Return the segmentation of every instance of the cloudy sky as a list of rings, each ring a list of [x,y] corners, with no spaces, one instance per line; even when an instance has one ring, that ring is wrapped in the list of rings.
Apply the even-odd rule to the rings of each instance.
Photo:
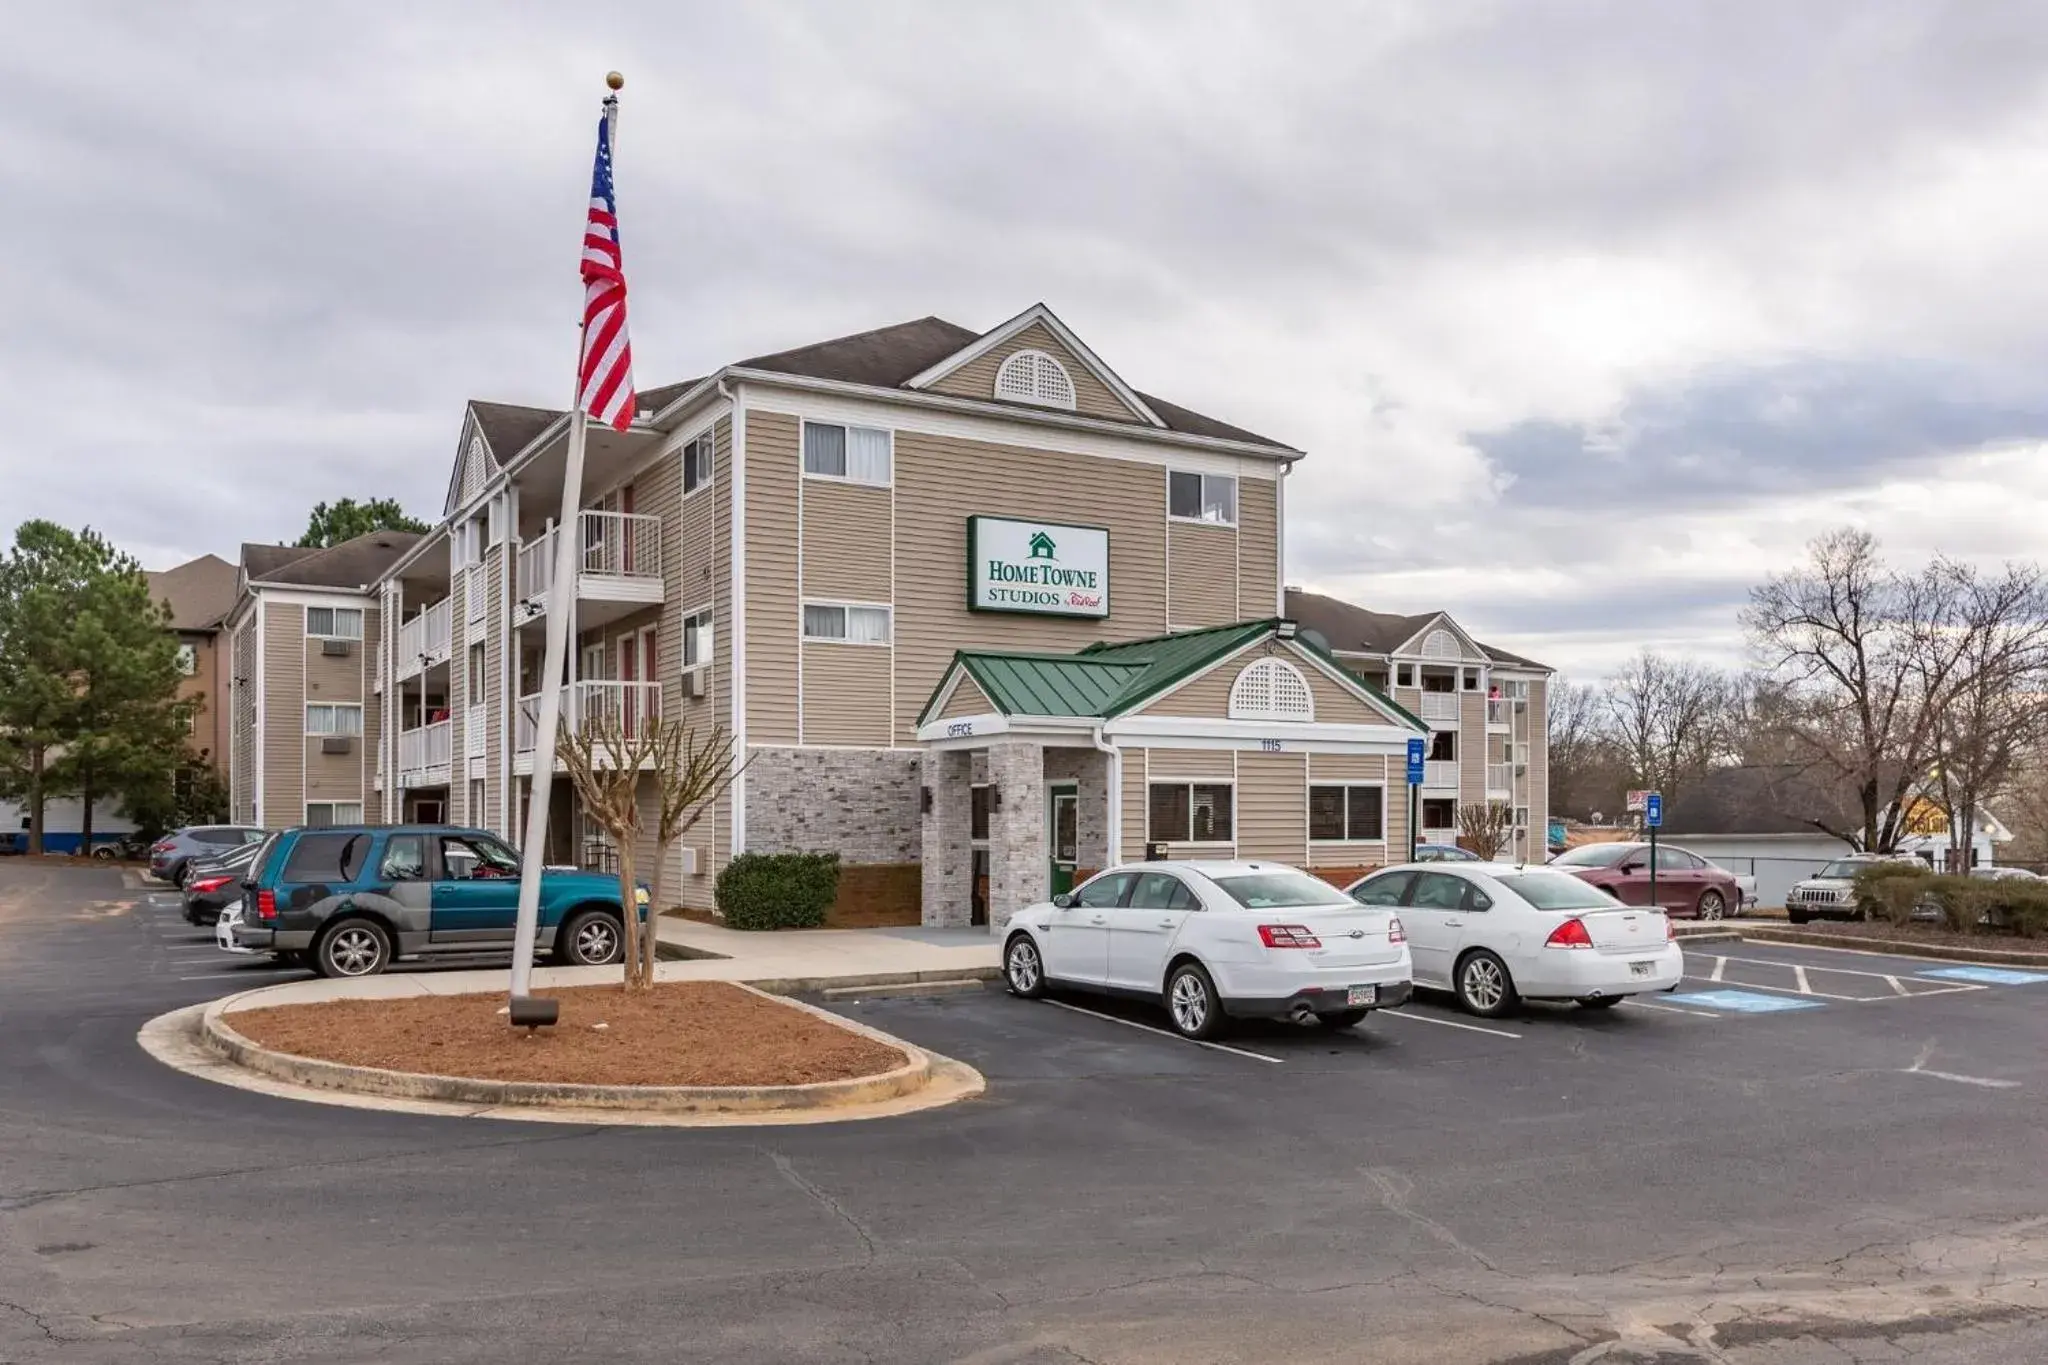
[[[1043,299],[1135,385],[1309,450],[1289,493],[1290,579],[1385,610],[1447,608],[1485,637],[1590,676],[1642,644],[1733,658],[1744,587],[1833,523],[1870,525],[1896,555],[2038,556],[2048,494],[2048,11],[2015,3],[1179,3],[894,3],[449,5],[413,0],[401,7],[78,3],[12,16],[0,74],[0,529],[31,515],[100,527],[154,568],[251,539],[294,539],[317,499],[389,495],[436,514],[466,396],[563,403],[580,298],[573,267],[602,72],[628,74],[618,167],[639,376],[650,386],[757,353],[930,313],[981,329]]]

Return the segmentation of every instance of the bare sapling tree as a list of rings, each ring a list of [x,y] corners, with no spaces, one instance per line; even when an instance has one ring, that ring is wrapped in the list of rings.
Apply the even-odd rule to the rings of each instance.
[[[1950,842],[1949,868],[1966,869],[1983,798],[2004,788],[2048,736],[2048,588],[2037,565],[2009,564],[1996,574],[1982,574],[1969,567],[1956,568],[1960,589],[1957,661],[1936,723],[1933,790],[1947,816]]]
[[[637,984],[629,974],[628,986],[652,987],[659,916],[664,904],[664,885],[671,848],[711,810],[718,797],[734,782],[747,765],[747,761],[736,762],[735,737],[721,724],[700,735],[686,723],[657,718],[644,723],[653,752],[659,796],[649,915],[641,927],[642,943],[638,960],[644,976]]]
[[[1726,748],[1726,721],[1733,688],[1718,670],[1688,659],[1672,659],[1644,650],[1609,680],[1605,694],[1607,728],[1642,785],[1672,798]]]
[[[603,829],[617,856],[619,867],[623,984],[628,991],[652,985],[651,962],[642,963],[643,951],[651,947],[650,939],[641,933],[637,900],[636,855],[644,824],[639,794],[644,766],[659,760],[655,742],[661,734],[657,723],[643,719],[630,725],[621,709],[606,708],[572,726],[563,727],[556,746],[586,813]]]
[[[1497,802],[1475,802],[1462,805],[1458,811],[1460,844],[1486,861],[1497,860],[1510,843],[1512,835],[1512,813],[1508,804]]]

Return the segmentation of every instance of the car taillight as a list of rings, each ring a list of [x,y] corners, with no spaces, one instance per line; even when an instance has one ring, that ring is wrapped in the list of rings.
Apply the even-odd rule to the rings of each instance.
[[[1258,932],[1264,945],[1269,948],[1313,949],[1321,947],[1319,939],[1305,926],[1291,925],[1259,925]]]
[[[1545,947],[1577,949],[1593,947],[1589,932],[1581,919],[1571,918],[1560,923],[1547,938]]]
[[[1398,917],[1392,917],[1389,923],[1388,938],[1390,943],[1402,943],[1406,941],[1405,927]]]
[[[172,842],[168,840],[164,840],[156,843],[151,847],[151,853],[158,854],[169,852],[173,846]]]
[[[267,889],[258,891],[256,907],[257,917],[262,920],[274,920],[276,916],[276,905],[274,892]]]
[[[1668,941],[1675,940],[1675,926],[1672,920],[1667,916],[1666,919],[1666,931],[1665,935]]]
[[[190,884],[188,889],[201,894],[213,892],[228,884],[232,879],[226,876],[213,876],[200,879]]]

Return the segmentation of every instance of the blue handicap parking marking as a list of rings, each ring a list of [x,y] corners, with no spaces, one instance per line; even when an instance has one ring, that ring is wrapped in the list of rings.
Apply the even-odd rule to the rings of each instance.
[[[1764,1013],[1821,1008],[1820,1002],[1732,989],[1690,992],[1672,997],[1676,1001],[1717,1010],[1746,1013]]]
[[[1916,975],[1923,977],[1963,981],[1989,985],[2016,985],[2048,982],[2048,973],[1978,966],[1958,966],[1920,971]]]

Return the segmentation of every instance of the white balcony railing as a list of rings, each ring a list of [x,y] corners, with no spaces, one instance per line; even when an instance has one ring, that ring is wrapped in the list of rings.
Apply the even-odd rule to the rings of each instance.
[[[483,757],[487,751],[487,738],[488,716],[487,707],[481,703],[467,707],[465,713],[465,747],[467,757]]]
[[[658,682],[583,681],[563,689],[561,727],[566,731],[612,716],[622,720],[626,735],[634,734],[641,720],[661,715],[662,689]],[[522,754],[532,753],[537,746],[537,725],[540,695],[536,693],[520,698],[515,731],[515,752]]]
[[[1459,763],[1455,760],[1433,760],[1425,762],[1424,785],[1430,787],[1443,787],[1456,788],[1460,785]]]
[[[1505,726],[1510,723],[1512,712],[1512,701],[1506,698],[1494,697],[1487,700],[1487,723],[1491,726]]]
[[[592,578],[659,584],[661,580],[661,520],[655,515],[588,511],[580,513],[581,538],[579,594],[587,596],[602,595]],[[556,533],[552,528],[520,546],[515,568],[515,589],[518,601],[543,603],[552,583]],[[627,600],[639,600],[638,592]]]
[[[550,530],[521,545],[517,555],[515,571],[515,589],[517,601],[544,599],[552,580],[554,535]]]
[[[1454,828],[1436,828],[1424,826],[1420,831],[1420,843],[1456,846],[1459,832]]]
[[[452,752],[452,723],[444,721],[400,732],[399,739],[399,768],[402,780],[410,779],[416,782],[424,774],[450,768]]]
[[[1514,765],[1505,763],[1487,763],[1486,768],[1486,788],[1488,792],[1508,793],[1512,791],[1513,785]]]
[[[393,664],[396,675],[402,678],[418,673],[431,664],[446,661],[450,656],[452,644],[452,599],[444,598],[400,625]]]
[[[1460,717],[1459,695],[1454,692],[1437,692],[1423,691],[1421,695],[1421,716],[1426,721],[1457,721]]]

